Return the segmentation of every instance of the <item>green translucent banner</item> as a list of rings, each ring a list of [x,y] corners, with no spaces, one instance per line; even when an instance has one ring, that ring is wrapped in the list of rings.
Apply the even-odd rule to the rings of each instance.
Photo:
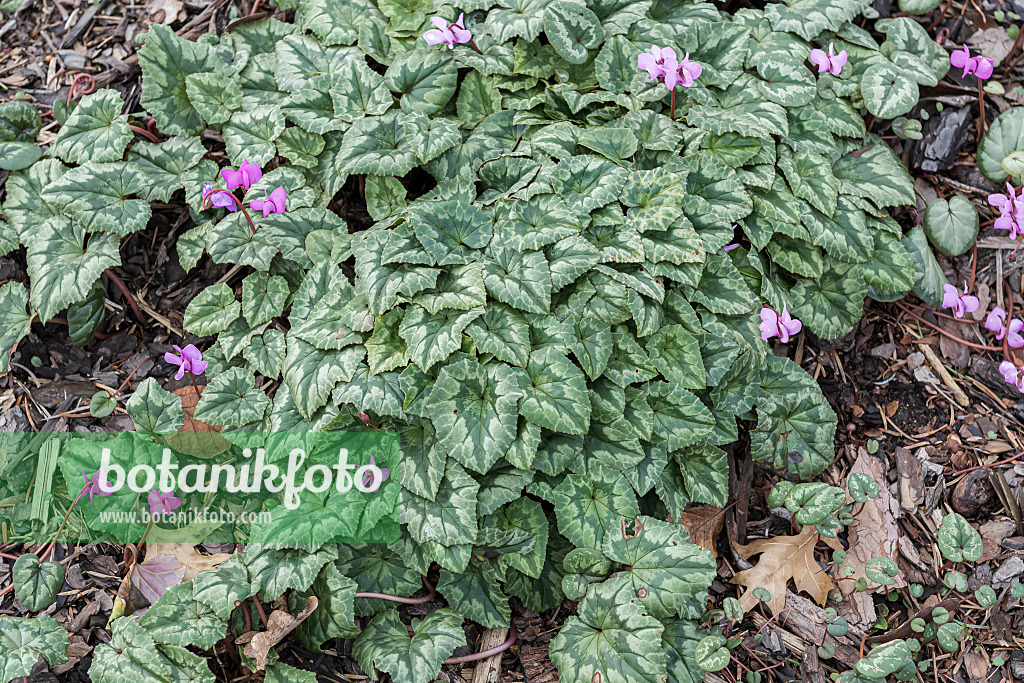
[[[283,433],[250,432],[144,435],[136,432],[71,434],[0,433],[0,538],[4,542],[87,542],[102,541],[137,543],[141,540],[188,543],[211,542],[259,543],[298,548],[326,543],[387,543],[399,540],[399,441],[396,433],[371,430],[355,432]]]

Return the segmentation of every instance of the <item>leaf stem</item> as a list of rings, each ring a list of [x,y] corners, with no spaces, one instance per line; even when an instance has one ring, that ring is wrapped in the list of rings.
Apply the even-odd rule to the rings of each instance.
[[[475,43],[475,42],[471,37],[469,42],[472,48],[477,52],[482,55],[482,52]]]
[[[144,315],[135,298],[122,280],[118,276],[113,273],[112,269],[109,268],[102,273],[122,292],[140,324],[145,324],[148,320]]]

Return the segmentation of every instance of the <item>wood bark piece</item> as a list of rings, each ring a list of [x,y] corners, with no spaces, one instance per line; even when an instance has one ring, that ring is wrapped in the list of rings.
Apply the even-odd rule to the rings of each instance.
[[[499,679],[503,652],[487,658],[478,662],[473,673],[472,683],[496,683]],[[500,628],[498,629],[488,629],[483,633],[478,647],[478,651],[484,651],[502,644],[508,638],[509,628]]]
[[[790,591],[786,595],[787,608],[783,615],[767,628],[775,628],[787,649],[801,657],[809,644],[816,647],[828,642],[835,646],[835,658],[848,667],[852,667],[860,657],[859,646],[850,635],[836,638],[827,633],[827,619],[823,609],[807,599]],[[753,612],[751,616],[755,625],[759,629],[767,625],[767,621],[761,613]],[[851,635],[856,635],[851,628]]]

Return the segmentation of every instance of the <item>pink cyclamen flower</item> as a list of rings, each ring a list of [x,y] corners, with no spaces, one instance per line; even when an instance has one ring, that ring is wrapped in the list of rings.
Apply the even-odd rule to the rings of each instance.
[[[781,315],[773,309],[767,306],[762,309],[760,314],[762,322],[759,326],[762,335],[762,339],[766,341],[773,337],[778,336],[783,343],[788,343],[791,337],[799,333],[802,328],[802,322],[790,316],[785,305]]]
[[[232,190],[238,187],[242,187],[247,191],[250,187],[261,179],[263,175],[261,168],[256,163],[251,163],[245,158],[237,171],[233,170],[229,168],[220,170],[228,190]]]
[[[88,477],[83,470],[82,475],[86,482],[81,495],[88,491],[90,503],[92,506],[94,495],[108,497],[112,495],[113,491],[111,490],[109,482],[99,480],[100,471],[97,471],[92,477]]]
[[[389,479],[390,473],[389,468],[380,468],[381,474],[380,482],[378,484],[373,490],[375,491],[379,489],[381,484],[382,484]],[[366,472],[363,477],[362,484],[363,488],[369,487],[373,480],[372,472]],[[369,465],[376,466],[375,458],[371,455]]]
[[[209,363],[204,361],[200,350],[190,343],[183,349],[174,344],[173,348],[177,351],[177,355],[167,352],[164,357],[165,362],[179,366],[179,369],[175,376],[176,381],[182,379],[186,372],[190,372],[195,375],[202,375]]]
[[[265,192],[265,200],[253,200],[250,205],[254,211],[262,211],[264,218],[273,213],[284,213],[286,205],[287,193],[283,187],[278,187],[268,197]]]
[[[671,72],[667,71],[664,78],[664,83],[669,90],[673,90],[676,84],[680,84],[684,87],[691,87],[694,83],[696,79],[700,77],[703,67],[698,63],[689,61],[689,53],[687,52],[684,56],[683,60],[679,62],[676,70]]]
[[[1015,386],[1019,392],[1024,393],[1024,369],[1009,361],[1004,360],[1000,365],[999,369],[1000,373],[1004,378],[1006,382]]]
[[[671,47],[661,48],[656,45],[652,45],[649,53],[641,53],[638,57],[638,67],[648,72],[652,82],[665,76],[666,62],[669,68],[673,70],[677,68],[678,64],[675,52]]]
[[[181,506],[181,500],[175,496],[173,491],[161,492],[154,487],[147,497],[147,501],[150,507],[150,514],[154,515],[170,513]]]
[[[425,41],[429,46],[444,44],[452,50],[455,44],[464,44],[470,42],[472,38],[472,33],[464,27],[464,14],[460,13],[458,20],[450,24],[440,17],[433,17],[431,21],[436,28],[427,31],[422,35]]]
[[[227,208],[231,213],[237,211],[237,203],[235,199],[226,192],[216,191],[211,183],[206,183],[203,187],[203,191],[202,195],[204,205],[208,197],[213,207]]]
[[[1024,335],[1021,335],[1021,330],[1024,329],[1024,322],[1016,318],[1010,320],[1008,328],[1005,324],[1006,312],[1000,307],[996,306],[987,316],[984,326],[987,329],[996,333],[996,340],[1003,340],[1005,337],[1009,346],[1013,348],[1019,348],[1024,347]]]
[[[829,42],[828,53],[816,48],[810,52],[810,61],[818,67],[818,73],[829,73],[838,76],[848,60],[847,50],[843,50],[837,54],[834,53],[834,43]]]
[[[1010,239],[1017,239],[1019,235],[1024,234],[1024,188],[1019,195],[1015,192],[1011,183],[1006,181],[1007,194],[990,194],[987,199],[990,206],[999,210],[1001,215],[995,221],[994,228],[1008,230]]]
[[[985,80],[991,77],[993,73],[993,63],[991,59],[981,56],[972,57],[965,43],[962,51],[958,50],[953,52],[950,57],[950,62],[952,66],[963,69],[962,78],[966,77],[969,72],[981,80]]]
[[[1005,336],[1007,331],[1005,325],[1006,312],[1000,307],[996,306],[987,315],[984,327],[989,330],[996,333],[996,340],[1002,340]]]
[[[723,251],[727,252],[740,246],[740,244],[738,243],[731,243],[733,244],[728,244],[723,247]]]
[[[944,294],[942,304],[942,308],[949,308],[953,309],[953,313],[956,318],[963,318],[965,313],[972,313],[978,309],[980,304],[978,298],[972,295],[968,294],[968,288],[966,282],[963,293],[959,292],[956,287],[947,283],[943,286]]]

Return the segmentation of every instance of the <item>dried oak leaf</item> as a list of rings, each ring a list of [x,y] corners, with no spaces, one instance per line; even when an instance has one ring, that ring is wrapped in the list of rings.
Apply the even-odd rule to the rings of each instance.
[[[184,425],[177,433],[164,436],[168,446],[180,453],[206,459],[211,458],[228,450],[231,444],[219,434],[223,427],[211,425],[195,419],[194,414],[204,387],[199,387],[198,393],[193,385],[187,385],[172,392],[181,398],[184,415]]]
[[[180,566],[185,568],[180,582],[192,580],[200,571],[214,568],[231,557],[231,554],[223,553],[204,555],[196,550],[195,544],[189,543],[162,543],[149,541],[146,545],[146,552],[147,562],[152,558],[158,558],[164,556],[169,556],[174,558]]]
[[[823,606],[835,585],[814,559],[814,547],[820,536],[813,525],[805,525],[798,536],[782,536],[769,539],[758,539],[746,545],[732,543],[737,552],[747,559],[761,553],[761,558],[753,568],[737,573],[731,582],[748,587],[738,600],[745,613],[759,602],[752,594],[755,588],[763,587],[772,595],[768,605],[773,614],[779,614],[785,607],[787,584],[790,579],[794,580],[797,590],[806,592]]]
[[[244,654],[256,660],[257,670],[265,669],[268,655],[271,649],[302,623],[318,607],[318,599],[314,596],[308,596],[307,601],[307,608],[294,616],[284,610],[274,610],[267,619],[267,630],[258,632],[248,632],[239,637],[236,642],[245,644]]]

